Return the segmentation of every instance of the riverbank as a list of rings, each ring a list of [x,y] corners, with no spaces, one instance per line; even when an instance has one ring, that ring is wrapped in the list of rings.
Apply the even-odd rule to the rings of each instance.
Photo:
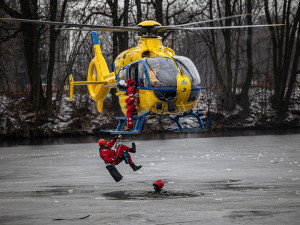
[[[95,102],[90,99],[88,95],[75,95],[74,99],[71,103],[68,96],[64,96],[60,105],[52,118],[40,115],[38,118],[31,110],[28,96],[18,94],[4,94],[0,96],[0,137],[3,141],[7,138],[23,138],[46,137],[75,136],[84,136],[102,134],[101,130],[108,129],[114,129],[118,124],[115,113],[111,110],[109,98],[105,100],[105,107],[103,113],[98,113]],[[204,92],[198,104],[193,110],[197,113],[205,113],[203,120],[205,125],[208,117],[213,113],[214,117],[210,132],[233,130],[242,130],[279,129],[295,129],[300,128],[300,91],[295,92],[292,98],[292,103],[284,119],[278,118],[270,103],[271,92],[262,93],[261,91],[253,89],[250,93],[250,97],[251,105],[247,116],[242,115],[242,109],[239,105],[233,112],[228,112],[220,110],[219,95],[216,91],[212,92]],[[148,120],[145,125],[144,133],[163,132],[168,132],[165,128],[176,127],[176,124],[167,118],[154,117]],[[185,118],[180,121],[184,127],[191,128],[199,126],[196,119],[190,118]]]

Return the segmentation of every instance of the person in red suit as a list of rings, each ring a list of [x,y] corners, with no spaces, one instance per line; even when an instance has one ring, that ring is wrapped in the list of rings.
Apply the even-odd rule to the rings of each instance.
[[[133,128],[132,117],[133,112],[136,108],[136,107],[140,102],[139,95],[139,91],[137,87],[136,83],[133,79],[129,79],[126,81],[127,85],[127,90],[126,95],[127,93],[128,97],[125,101],[127,105],[127,129],[125,130],[129,130]]]
[[[134,141],[132,144],[132,149],[127,146],[123,145],[119,145],[116,151],[111,150],[112,146],[113,147],[117,140],[120,136],[116,137],[109,142],[109,143],[104,139],[100,139],[98,142],[100,148],[99,150],[100,156],[104,161],[106,163],[113,164],[114,166],[119,164],[120,163],[124,160],[125,160],[126,164],[129,164],[133,170],[134,171],[140,170],[139,169],[143,166],[136,166],[133,162],[129,153],[129,152],[134,153],[136,152],[136,147]]]
[[[162,180],[158,180],[154,183],[153,184],[154,190],[156,190],[152,193],[155,194],[163,194],[168,195],[167,191],[161,188],[165,187],[164,186],[164,182]]]

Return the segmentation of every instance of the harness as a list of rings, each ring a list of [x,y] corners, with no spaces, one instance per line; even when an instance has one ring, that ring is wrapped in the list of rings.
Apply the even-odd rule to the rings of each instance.
[[[114,157],[116,160],[117,165],[119,163],[123,160],[123,159],[118,156],[118,149],[121,144],[121,139],[118,139],[115,146],[116,146],[114,151],[115,153]],[[123,157],[125,161],[126,164],[129,164],[129,158],[128,160],[129,153],[125,151],[123,151]],[[119,161],[120,159],[121,161]]]
[[[123,152],[123,156],[126,164],[129,164],[129,158],[128,160],[129,153],[127,152]]]

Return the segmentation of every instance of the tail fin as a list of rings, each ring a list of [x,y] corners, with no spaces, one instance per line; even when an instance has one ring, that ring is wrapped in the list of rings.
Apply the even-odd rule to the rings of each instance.
[[[85,81],[78,82],[74,82],[71,74],[69,78],[70,82],[70,100],[72,100],[73,94],[73,89],[74,85],[87,85],[88,87],[89,93],[92,99],[96,101],[98,111],[102,113],[103,105],[103,101],[109,92],[111,88],[116,86],[116,82],[115,73],[113,72],[110,73],[105,60],[101,52],[100,45],[97,36],[96,32],[92,32],[91,35],[93,44],[93,48],[95,56],[91,62],[89,66],[88,74],[86,83]]]
[[[104,99],[107,95],[112,87],[115,87],[116,83],[115,74],[114,72],[110,73],[105,60],[101,52],[100,45],[97,36],[96,32],[92,32],[91,35],[93,44],[93,48],[95,56],[93,60],[91,62],[89,68],[87,81],[95,81],[104,82],[107,84],[88,85],[88,87],[89,93],[93,100],[97,101],[97,108],[99,112],[102,112],[103,106],[103,101]]]

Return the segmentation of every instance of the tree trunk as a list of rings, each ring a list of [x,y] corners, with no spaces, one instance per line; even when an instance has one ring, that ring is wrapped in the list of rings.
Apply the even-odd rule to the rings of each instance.
[[[51,116],[53,112],[52,101],[52,97],[53,93],[52,89],[53,83],[53,76],[55,59],[56,49],[56,45],[57,33],[54,28],[56,28],[54,26],[50,26],[50,37],[49,58],[47,76],[47,80],[46,99],[46,106],[47,116]],[[57,9],[57,0],[50,0],[50,10],[49,8],[50,14],[50,21],[56,21]]]
[[[226,86],[223,79],[221,74],[220,67],[217,54],[217,50],[215,36],[215,31],[213,30],[210,31],[210,36],[211,38],[210,43],[208,46],[211,56],[213,63],[214,68],[217,79],[222,89],[225,93],[226,87]],[[214,18],[213,17],[212,6],[212,0],[210,0],[210,4],[209,8],[210,14],[210,19]],[[209,25],[213,26],[213,23],[212,23]]]
[[[249,99],[249,91],[251,84],[253,73],[253,67],[252,48],[252,28],[250,27],[248,28],[247,29],[247,74],[246,79],[243,85],[241,93],[241,102],[240,102],[244,112],[248,111],[249,109],[250,104]],[[252,0],[247,0],[247,13],[251,14],[248,16],[247,17],[247,25],[252,25],[252,15],[251,17],[252,9]]]
[[[119,46],[119,53],[128,49],[128,32],[119,32],[119,42],[118,40]],[[128,26],[128,18],[129,4],[129,0],[124,0],[124,4],[123,17],[123,26]]]
[[[232,56],[231,52],[232,48],[231,41],[232,43],[231,36],[231,32],[233,32],[229,29],[227,29],[223,31],[223,33],[225,44],[225,53],[226,63],[227,83],[227,87],[224,102],[226,109],[230,111],[234,109],[235,104],[233,98],[234,97],[232,91],[232,65],[231,67],[232,61]],[[231,10],[231,4],[229,0],[225,0],[225,17],[230,16],[232,15]],[[227,19],[226,21],[225,19],[225,26],[230,26],[232,21],[231,19]]]
[[[23,36],[24,47],[24,51],[26,62],[28,74],[31,86],[31,97],[33,108],[37,115],[41,111],[44,106],[44,101],[45,103],[42,87],[41,79],[40,75],[39,56],[39,52],[40,32],[36,24],[29,24],[21,23],[21,28]],[[33,19],[38,19],[37,10],[37,2],[20,1],[21,10],[22,14],[22,18]]]
[[[20,26],[23,38],[24,53],[26,62],[27,74],[30,84],[30,93],[33,110],[35,111],[36,115],[41,111],[44,105],[45,100],[44,99],[40,74],[39,57],[39,52],[40,32],[38,26],[35,24],[21,23]],[[2,0],[0,2],[0,8],[4,10],[8,14],[12,17],[15,18],[31,19],[36,20],[38,19],[38,1],[19,1],[21,13],[18,12],[11,8]]]
[[[137,11],[137,24],[141,22],[142,22],[142,13],[141,0],[135,0]]]
[[[283,111],[287,111],[289,106],[291,96],[294,86],[296,82],[296,77],[297,73],[299,73],[298,69],[298,65],[300,60],[300,50],[299,52],[300,46],[300,30],[298,27],[298,31],[296,37],[296,49],[292,66],[291,75],[290,81],[288,87],[284,101],[283,107]],[[298,18],[297,19],[296,17],[295,23],[298,19],[298,26],[300,26],[300,19],[298,14]],[[298,10],[300,10],[299,7]]]
[[[155,10],[155,15],[156,21],[163,25],[163,0],[155,0],[155,6],[154,4]]]
[[[107,2],[110,8],[112,16],[113,22],[113,26],[120,26],[121,22],[121,20],[118,15],[118,0],[113,1],[111,0],[107,0]],[[121,33],[113,32],[112,38],[113,44],[113,61],[117,57],[120,52],[121,38],[120,38],[122,34]],[[122,114],[122,112],[119,103],[118,98],[116,95],[116,89],[114,88],[112,88],[110,92],[112,97],[112,107],[117,116]],[[114,70],[114,66],[112,64],[111,69],[112,70]],[[124,0],[124,4],[127,4],[125,3],[129,1],[128,0]],[[126,11],[127,15],[128,15],[128,10]],[[119,71],[115,71],[116,74]]]
[[[235,97],[233,93],[233,78],[232,65],[231,67],[232,61],[232,34],[230,29],[222,31],[225,48],[224,52],[225,56],[225,63],[224,67],[226,68],[222,75],[222,70],[220,61],[221,61],[218,57],[216,37],[215,31],[211,30],[210,33],[210,38],[209,43],[210,42],[209,48],[213,62],[215,73],[219,83],[221,86],[223,94],[222,107],[230,111],[234,109],[235,105]],[[235,5],[231,5],[231,1],[227,0],[225,2],[225,16],[231,16]],[[210,19],[214,18],[213,13],[213,4],[212,0],[211,0],[209,5],[210,15]],[[217,5],[219,16],[221,17],[222,12],[219,1]],[[227,19],[229,20],[225,20],[225,26],[231,26],[231,19]],[[235,48],[239,48],[238,44]]]
[[[297,58],[297,50],[293,50],[295,45],[297,37],[297,31],[300,21],[300,4],[296,5],[297,11],[295,15],[292,15],[292,7],[294,7],[291,0],[284,1],[283,7],[278,9],[277,4],[282,4],[275,1],[274,5],[275,11],[274,9],[275,15],[270,15],[269,5],[269,1],[265,0],[265,12],[268,24],[273,24],[272,18],[274,18],[277,23],[281,17],[282,19],[281,23],[285,24],[285,26],[279,27],[269,27],[269,29],[271,36],[273,51],[273,76],[275,87],[273,99],[273,106],[277,111],[279,117],[284,117],[290,100],[290,95],[289,91],[291,91],[290,86],[293,86],[295,82],[294,75],[290,72],[290,68],[298,65],[299,61],[295,61],[296,65],[292,65],[292,61]],[[289,82],[288,91],[286,88]]]

